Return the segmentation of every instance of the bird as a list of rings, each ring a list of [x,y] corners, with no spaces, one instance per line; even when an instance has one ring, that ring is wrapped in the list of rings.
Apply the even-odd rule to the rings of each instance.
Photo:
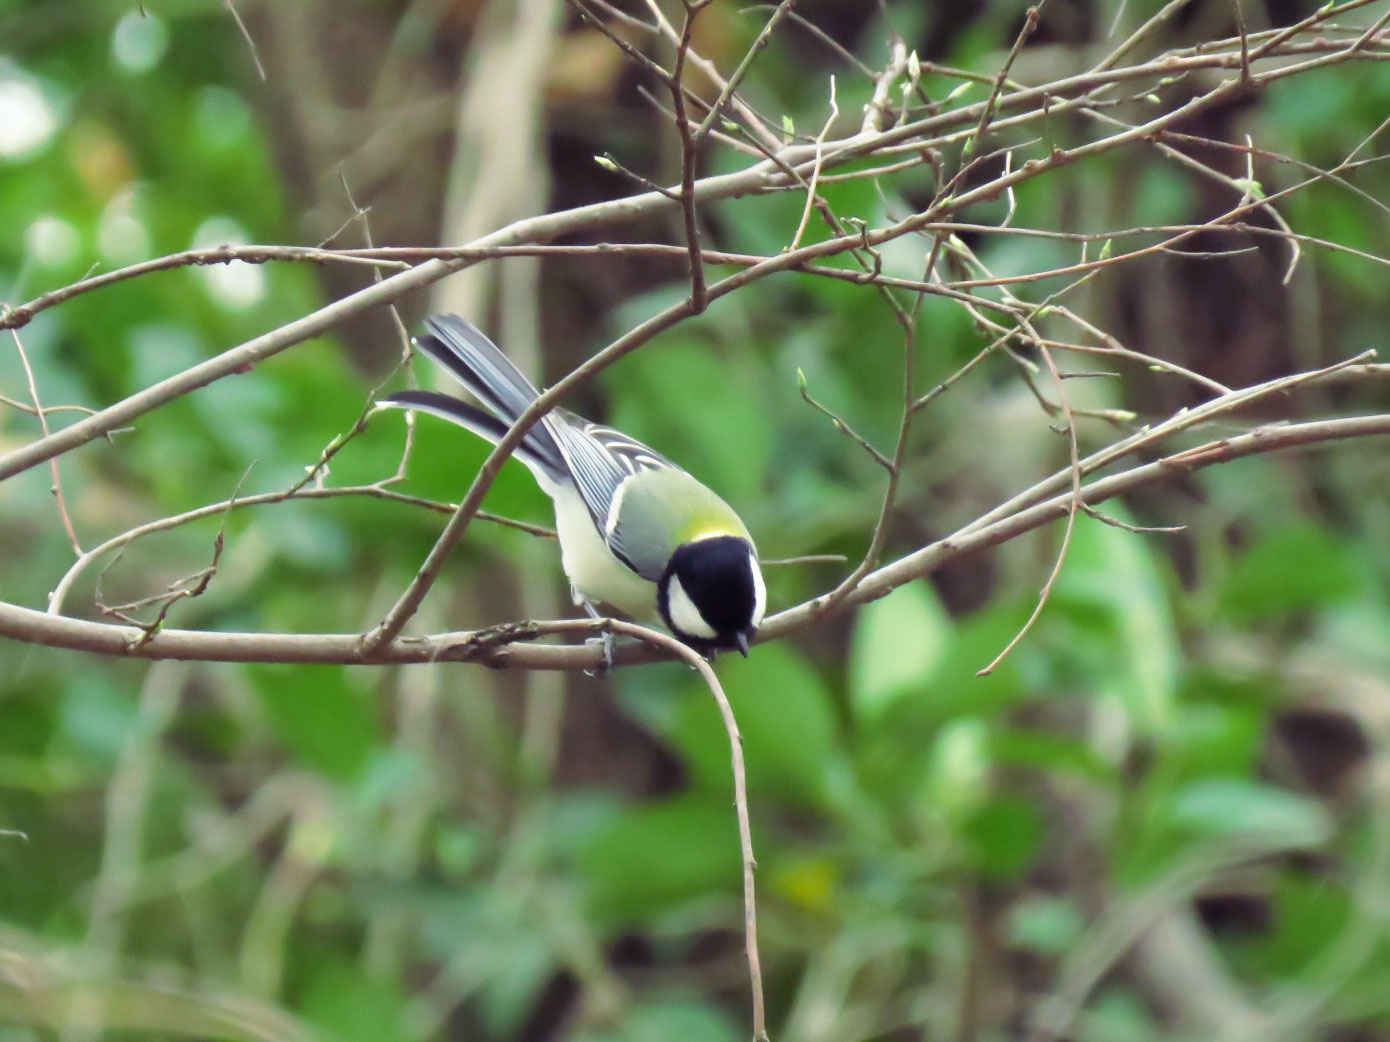
[[[766,612],[766,590],[754,541],[737,513],[722,498],[683,469],[633,437],[557,408],[545,414],[528,432],[514,452],[553,501],[562,562],[575,602],[594,618],[603,618],[598,605],[606,605],[637,621],[659,621],[675,637],[704,656],[737,649],[745,658]],[[488,336],[457,314],[441,314],[425,319],[426,332],[414,339],[417,350],[457,379],[484,408],[440,392],[405,389],[377,399],[380,407],[409,409],[443,418],[497,444],[540,393]],[[612,638],[604,634],[605,665],[612,665]]]

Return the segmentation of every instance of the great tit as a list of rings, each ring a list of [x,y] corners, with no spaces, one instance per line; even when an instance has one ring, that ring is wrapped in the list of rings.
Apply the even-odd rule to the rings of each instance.
[[[737,514],[715,493],[649,447],[616,430],[590,422],[564,410],[554,409],[529,431],[515,452],[553,501],[563,566],[577,603],[598,618],[597,604],[605,604],[636,620],[659,619],[672,634],[702,654],[736,649],[744,655],[764,616],[766,593],[753,540]],[[427,333],[415,339],[417,349],[460,381],[487,411],[443,393],[404,390],[379,400],[378,404],[428,412],[465,427],[495,444],[538,396],[537,389],[483,333],[459,316],[447,314],[426,319]]]

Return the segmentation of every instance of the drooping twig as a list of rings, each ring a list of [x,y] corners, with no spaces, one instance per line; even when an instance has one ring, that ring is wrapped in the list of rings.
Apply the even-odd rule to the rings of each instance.
[[[836,429],[856,443],[861,448],[880,466],[891,474],[894,468],[893,462],[856,431],[839,415],[813,397],[809,392],[804,371],[797,369],[798,390],[803,400],[808,404],[831,420]]]
[[[1059,405],[1064,415],[1071,467],[1072,490],[1062,538],[1054,565],[1041,589],[1033,610],[1019,631],[988,665],[977,671],[978,676],[990,675],[1028,633],[1041,614],[1065,562],[1073,531],[1077,512],[1082,503],[1082,479],[1075,417],[1068,400],[1063,380],[1050,351],[1046,346],[1038,343],[1038,349],[1054,381]]]
[[[618,620],[604,620],[601,624],[616,634],[632,636],[682,661],[699,672],[716,703],[729,741],[736,813],[740,841],[744,910],[745,956],[749,968],[754,1042],[767,1042],[766,1015],[758,942],[755,877],[756,869],[748,807],[746,772],[742,749],[742,739],[733,710],[713,669],[703,657],[678,640],[650,628]]]
[[[48,437],[50,433],[47,417],[49,410],[42,405],[35,377],[22,342],[17,330],[10,331],[26,380],[27,387],[32,405],[32,414],[37,416],[44,436]],[[79,558],[83,552],[63,494],[58,461],[54,458],[49,460],[51,482],[50,491],[54,497],[61,520],[70,545]]]
[[[262,62],[258,48],[247,26],[235,5],[235,0],[224,0],[224,5],[229,13],[247,45],[259,77],[263,82],[268,79],[266,70]]]

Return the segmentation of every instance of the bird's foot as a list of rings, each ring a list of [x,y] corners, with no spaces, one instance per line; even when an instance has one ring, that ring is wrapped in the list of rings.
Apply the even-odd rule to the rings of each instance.
[[[597,667],[591,670],[585,670],[586,675],[601,677],[611,674],[614,668],[614,661],[615,639],[612,633],[605,631],[596,636],[586,639],[585,646],[596,645],[601,645],[602,651],[602,661]]]
[[[614,666],[614,656],[615,640],[613,634],[605,628],[597,637],[588,638],[585,645],[602,644],[602,661],[599,667],[593,670],[585,670],[586,674],[594,676],[605,676],[612,673]],[[576,598],[576,603],[580,604],[591,619],[605,621],[607,617],[601,613],[591,601],[574,591]]]

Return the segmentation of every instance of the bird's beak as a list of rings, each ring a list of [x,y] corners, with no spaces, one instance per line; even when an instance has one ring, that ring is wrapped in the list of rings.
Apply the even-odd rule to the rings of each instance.
[[[747,632],[741,631],[735,635],[734,640],[737,649],[743,657],[747,658],[749,651],[749,638]]]

